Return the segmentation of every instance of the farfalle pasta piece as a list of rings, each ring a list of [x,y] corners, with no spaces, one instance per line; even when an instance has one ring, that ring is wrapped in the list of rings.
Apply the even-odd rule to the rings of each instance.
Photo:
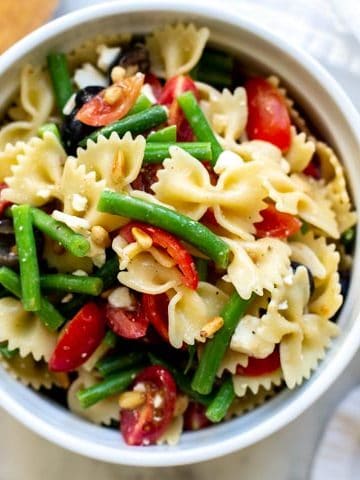
[[[82,389],[90,387],[100,381],[92,374],[84,371],[80,371],[78,378],[72,382],[67,394],[67,401],[70,411],[80,416],[93,423],[98,424],[110,425],[113,420],[118,422],[119,418],[119,412],[118,397],[117,395],[111,396],[86,409],[82,408],[76,394]]]
[[[48,267],[54,268],[60,273],[71,273],[77,270],[81,270],[87,273],[91,273],[93,268],[93,263],[89,257],[77,257],[73,255],[69,252],[60,246],[58,243],[46,236],[45,235],[44,242],[43,257],[47,263]]]
[[[9,359],[5,358],[0,355],[0,365],[15,379],[19,381],[26,386],[31,386],[33,389],[38,390],[42,387],[49,389],[55,386],[66,388],[69,386],[68,374],[62,373],[49,372],[48,365],[45,361],[35,361],[31,354],[22,359],[18,354]]]
[[[172,420],[170,424],[162,435],[157,441],[157,445],[166,445],[173,446],[177,445],[180,439],[183,430],[184,420],[183,415],[178,415]]]
[[[78,148],[77,153],[78,165],[85,165],[87,172],[96,172],[97,180],[104,180],[106,187],[119,191],[122,190],[135,180],[139,173],[142,165],[145,147],[145,138],[140,135],[133,139],[131,133],[127,132],[122,138],[114,131],[108,139],[100,135],[95,142],[91,140],[87,141],[86,149]]]
[[[261,390],[270,391],[276,386],[280,386],[283,380],[283,374],[281,369],[263,375],[255,376],[233,375],[233,380],[234,390],[237,397],[242,397],[246,395],[250,392],[255,395],[259,393]]]
[[[177,25],[168,25],[162,28],[159,28],[153,31],[152,35],[148,36],[146,41],[150,54],[152,71],[160,77],[170,78],[174,76],[188,73],[199,61],[209,36],[209,31],[206,27],[198,29],[192,24],[185,25],[179,22]]]
[[[126,271],[121,271],[118,275],[118,279],[120,283],[136,291],[155,295],[157,294],[164,293],[173,288],[182,284],[182,279],[180,273],[175,266],[167,267],[162,265],[154,259],[150,252],[142,252],[134,257],[128,264]]]
[[[37,315],[31,312],[25,311],[20,301],[10,297],[5,297],[0,300],[0,342],[6,341],[10,350],[18,349],[20,357],[25,357],[31,354],[34,360],[38,361],[42,359],[49,360],[57,342],[57,334],[46,328]]]
[[[261,318],[247,314],[241,319],[231,339],[230,348],[234,351],[253,357],[263,359],[269,356],[274,351],[274,343],[254,334],[258,329],[261,323]]]
[[[290,146],[286,154],[286,160],[290,163],[291,172],[301,172],[307,167],[310,162],[315,151],[315,145],[312,139],[307,139],[305,132],[297,133],[295,127],[291,126],[291,141]]]
[[[35,67],[30,65],[26,65],[22,68],[20,83],[20,95],[17,109],[22,111],[22,119],[8,124],[0,129],[0,150],[4,149],[7,143],[15,143],[19,141],[26,141],[36,134],[39,126],[46,122],[49,117],[54,105],[54,99],[48,75],[42,71],[41,67]]]
[[[271,143],[261,140],[253,140],[239,143],[236,152],[242,159],[247,162],[260,162],[267,167],[280,169],[280,171],[287,174],[290,170],[288,162],[282,157],[282,153],[280,149]]]
[[[171,345],[175,348],[181,348],[183,342],[193,345],[195,341],[204,342],[206,339],[202,337],[200,333],[205,324],[210,321],[220,313],[228,298],[229,297],[216,287],[206,282],[200,282],[197,290],[195,291],[185,287],[177,287],[177,291],[170,301],[168,308],[169,324],[169,338]]]
[[[218,377],[221,377],[225,370],[235,375],[237,366],[246,367],[248,366],[248,356],[242,353],[237,352],[229,348],[226,352],[220,364],[217,374]]]
[[[296,269],[291,283],[284,284],[274,291],[266,313],[261,319],[261,323],[256,332],[260,337],[275,343],[280,343],[280,360],[285,382],[289,388],[293,388],[297,385],[301,384],[304,378],[309,378],[312,370],[316,368],[318,362],[325,354],[325,350],[329,345],[332,337],[336,336],[339,331],[338,326],[323,316],[308,312],[308,306],[310,295],[309,277],[305,266],[301,266]]]
[[[166,204],[169,204],[178,211],[196,220],[203,216],[207,209],[208,192],[210,191],[211,185],[209,175],[205,167],[196,159],[180,148],[176,147],[170,147],[170,158],[163,161],[163,168],[157,172],[158,181],[152,185],[152,189],[155,193],[156,199]]]
[[[356,223],[357,216],[355,211],[352,210],[350,198],[346,186],[346,182],[343,168],[334,152],[329,146],[322,142],[316,142],[316,152],[320,160],[321,172],[322,178],[324,178],[326,183],[326,188],[328,197],[331,202],[332,208],[335,214],[340,233],[342,233]]]
[[[282,278],[286,275],[289,269],[291,249],[286,243],[278,239],[272,238],[265,238],[250,242],[246,242],[239,240],[223,238],[230,248],[232,253],[232,259],[228,267],[227,272],[223,279],[233,284],[241,297],[245,299],[249,299],[253,292],[261,296],[265,290],[272,292],[276,286],[282,282]]]
[[[58,138],[52,132],[46,132],[42,139],[34,137],[25,145],[23,152],[17,155],[17,163],[10,167],[12,175],[5,178],[8,187],[1,192],[1,198],[16,203],[20,203],[30,204],[34,206],[42,206],[50,200],[54,198],[59,198],[58,186],[61,178],[63,165],[66,158],[66,154]]]
[[[0,182],[4,182],[5,178],[11,175],[11,167],[17,163],[17,156],[24,153],[25,142],[19,141],[14,144],[8,143],[5,147],[3,151],[0,151]]]
[[[240,416],[245,413],[250,411],[264,403],[275,395],[275,389],[268,390],[262,387],[260,387],[257,393],[247,392],[244,396],[236,398],[229,408],[225,418],[230,419],[236,416]]]

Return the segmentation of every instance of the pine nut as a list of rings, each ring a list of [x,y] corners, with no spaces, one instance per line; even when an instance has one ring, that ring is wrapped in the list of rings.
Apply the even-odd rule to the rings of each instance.
[[[119,405],[121,409],[127,409],[132,410],[137,408],[141,406],[145,403],[146,397],[144,393],[136,391],[129,391],[122,393],[119,397]]]
[[[204,338],[208,338],[212,336],[220,329],[221,329],[224,323],[223,318],[219,316],[218,316],[203,326],[202,330],[200,332],[200,336]]]

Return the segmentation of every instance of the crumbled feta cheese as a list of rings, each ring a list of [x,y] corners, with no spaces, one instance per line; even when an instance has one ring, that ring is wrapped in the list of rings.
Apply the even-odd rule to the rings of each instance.
[[[63,109],[62,113],[65,115],[69,115],[75,107],[75,100],[76,94],[74,93],[69,99],[63,108]]]
[[[157,100],[153,92],[153,90],[150,84],[145,83],[142,87],[141,89],[141,93],[147,97],[151,102],[153,104],[157,103]]]
[[[143,382],[139,382],[141,383],[137,383],[134,387],[133,390],[139,392],[145,393],[146,392],[146,388],[144,383]]]
[[[131,309],[133,306],[133,299],[130,293],[130,290],[126,287],[118,287],[112,291],[108,298],[108,301],[111,306],[118,308],[124,308]]]
[[[288,308],[288,302],[289,301],[285,300],[278,305],[278,310],[287,310]]]
[[[78,212],[84,212],[86,209],[88,203],[88,199],[86,197],[76,193],[72,195],[71,203],[74,210]]]
[[[89,63],[84,63],[81,68],[78,68],[75,72],[74,77],[74,81],[77,86],[81,89],[86,87],[95,85],[104,87],[108,86],[108,81],[106,77],[97,69]]]
[[[218,174],[222,173],[223,172],[228,168],[234,167],[238,167],[243,161],[241,157],[233,152],[229,151],[223,151],[219,156],[214,168],[214,171]]]
[[[78,269],[73,272],[72,271],[72,275],[79,276],[88,276],[88,273],[83,270],[79,269]]]
[[[110,67],[114,62],[121,52],[121,47],[109,47],[103,44],[97,47],[96,51],[98,55],[97,66],[101,71],[107,72]]]
[[[56,220],[61,222],[65,224],[75,232],[84,233],[84,231],[88,231],[90,227],[90,226],[89,222],[85,219],[81,218],[71,215],[65,213],[57,210],[52,211],[52,217]]]
[[[163,404],[163,397],[158,393],[156,393],[153,400],[153,405],[156,409],[161,407]]]

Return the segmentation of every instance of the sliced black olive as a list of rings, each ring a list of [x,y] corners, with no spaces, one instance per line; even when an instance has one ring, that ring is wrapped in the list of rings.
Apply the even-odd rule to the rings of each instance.
[[[291,266],[294,272],[295,272],[298,267],[300,266],[304,266],[306,269],[308,274],[310,290],[310,294],[311,296],[314,292],[315,288],[314,279],[312,274],[310,270],[307,266],[297,262],[293,261],[291,262]]]
[[[71,155],[76,154],[76,150],[78,145],[81,140],[92,133],[97,128],[85,124],[75,118],[76,114],[82,106],[101,91],[105,87],[99,86],[88,86],[78,91],[75,97],[75,106],[69,115],[65,115],[61,129],[61,136],[66,152]]]
[[[133,41],[129,45],[122,47],[121,51],[109,68],[109,75],[112,69],[116,66],[120,66],[126,69],[128,67],[133,66],[137,66],[139,71],[143,73],[148,73],[150,69],[150,59],[148,50],[144,44],[137,41]]]

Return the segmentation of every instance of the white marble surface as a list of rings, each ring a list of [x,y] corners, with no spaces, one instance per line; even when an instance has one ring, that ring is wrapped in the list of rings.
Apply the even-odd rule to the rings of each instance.
[[[334,408],[350,389],[360,381],[360,352],[347,370],[331,389],[311,408],[297,420],[283,430],[252,447],[220,459],[192,466],[169,468],[160,470],[152,468],[141,469],[109,465],[72,454],[36,436],[10,417],[4,412],[0,410],[0,480],[37,480],[42,479],[61,480],[67,476],[81,480],[92,478],[104,480],[120,479],[137,480],[174,479],[199,480],[211,478],[226,480],[238,478],[256,480],[311,480],[310,471],[312,459],[326,422]],[[227,0],[249,16],[256,15],[266,26],[270,26],[289,40],[304,46],[333,73],[351,96],[355,104],[360,108],[360,92],[359,88],[360,66],[359,48],[354,38],[347,32],[345,24],[338,20],[329,6],[332,3],[325,0],[302,0],[290,3],[282,0],[253,1]],[[88,4],[99,3],[95,0],[61,0],[57,16]],[[286,5],[287,9],[274,13],[273,7],[280,7]]]

